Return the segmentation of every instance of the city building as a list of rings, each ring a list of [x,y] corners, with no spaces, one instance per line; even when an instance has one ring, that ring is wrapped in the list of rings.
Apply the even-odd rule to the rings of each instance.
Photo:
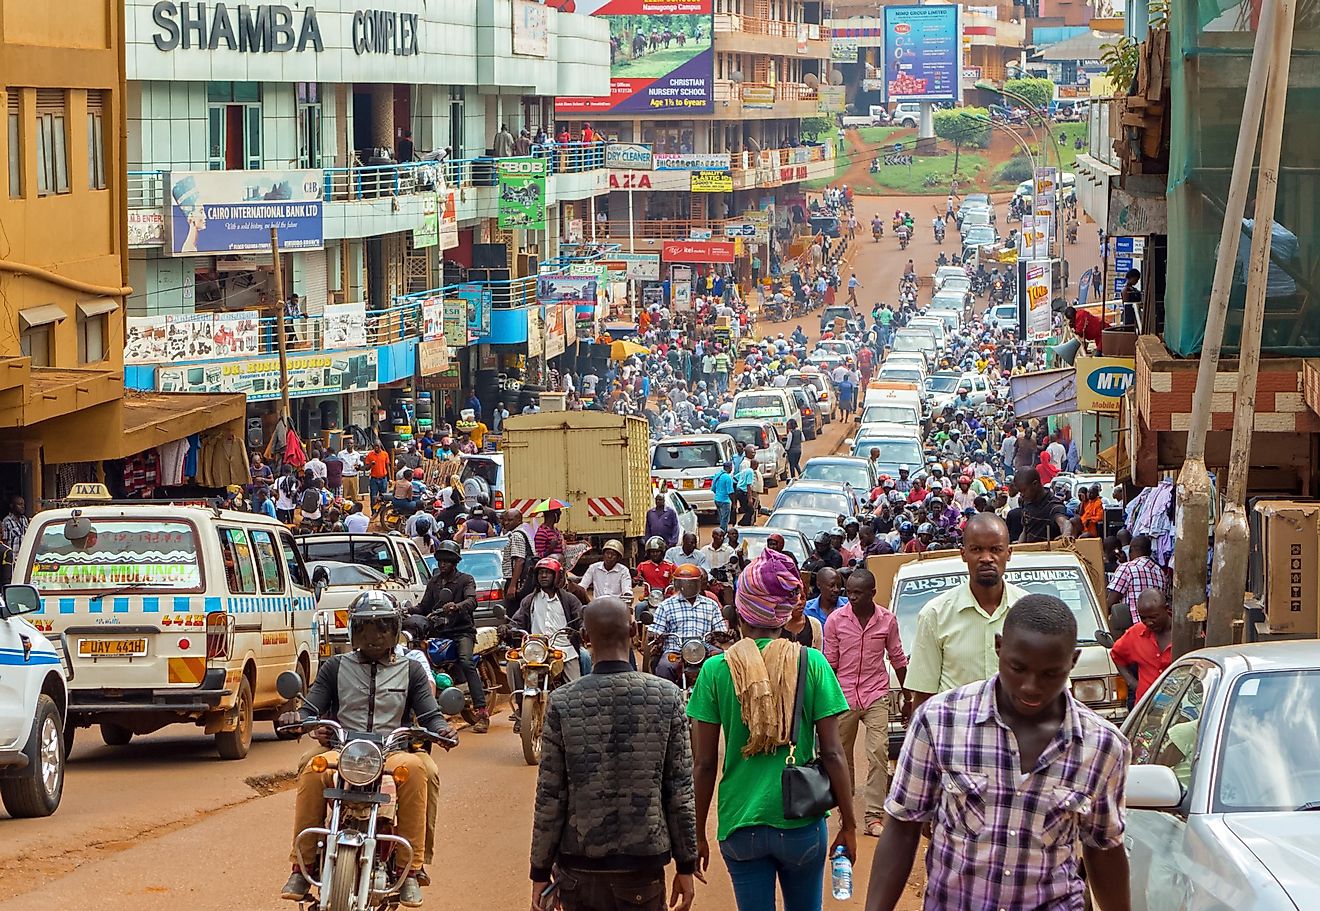
[[[461,0],[371,10],[346,0],[297,5],[244,5],[126,0],[130,282],[134,290],[127,303],[127,383],[136,390],[242,392],[247,398],[247,442],[260,448],[279,418],[281,382],[277,356],[281,321],[285,326],[292,425],[304,438],[337,443],[344,428],[383,432],[387,443],[414,435],[437,413],[451,412],[501,352],[528,356],[528,331],[565,333],[562,324],[533,317],[538,263],[558,257],[562,215],[607,189],[602,149],[572,143],[549,149],[555,95],[605,92],[608,85],[608,34],[603,22],[523,0]],[[499,159],[515,158],[545,178],[520,227],[499,228]],[[270,228],[277,227],[282,287],[277,287]]]
[[[6,186],[0,194],[0,304],[5,330],[0,341],[0,495],[23,494],[30,508],[67,493],[74,482],[102,480],[136,452],[242,418],[242,399],[223,395],[187,399],[155,395],[125,397],[123,377],[123,306],[129,283],[127,239],[124,229],[125,153],[121,137],[125,101],[122,4],[109,0],[68,0],[55,15],[43,4],[7,3],[0,12],[0,109],[6,113],[6,128],[0,132],[0,160],[6,164]]]

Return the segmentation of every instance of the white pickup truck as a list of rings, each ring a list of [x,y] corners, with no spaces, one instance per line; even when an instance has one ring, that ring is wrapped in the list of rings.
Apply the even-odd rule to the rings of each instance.
[[[41,598],[34,587],[26,585],[7,585],[0,603],[0,799],[11,817],[44,817],[53,814],[61,802],[66,760],[64,721],[68,703],[67,683],[59,652],[41,628],[50,621],[43,620]]]

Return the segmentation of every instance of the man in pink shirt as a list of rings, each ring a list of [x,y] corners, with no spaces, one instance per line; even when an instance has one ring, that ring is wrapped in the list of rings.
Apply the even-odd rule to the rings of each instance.
[[[896,618],[892,612],[874,602],[875,582],[874,575],[863,567],[851,572],[846,582],[847,606],[833,611],[825,621],[821,650],[835,671],[849,706],[849,711],[840,718],[839,729],[854,782],[854,750],[859,724],[866,727],[866,750],[869,766],[865,788],[865,830],[867,835],[879,837],[884,816],[884,803],[888,789],[889,677],[885,657],[893,667],[900,686],[905,680],[908,659],[903,650]],[[905,704],[903,714],[909,713]]]

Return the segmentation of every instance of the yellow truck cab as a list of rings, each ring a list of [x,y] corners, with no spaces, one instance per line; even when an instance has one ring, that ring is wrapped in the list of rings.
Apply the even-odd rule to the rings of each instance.
[[[69,702],[66,743],[71,744],[74,729],[98,724],[105,743],[117,746],[170,724],[192,722],[214,737],[219,754],[226,759],[243,759],[250,746],[254,718],[273,720],[286,702],[276,691],[276,678],[284,671],[296,671],[308,685],[314,675],[318,653],[314,597],[300,553],[287,526],[262,515],[203,507],[120,502],[45,510],[33,518],[16,558],[14,581],[32,584],[41,596],[41,608],[28,619],[64,651],[69,671]]]

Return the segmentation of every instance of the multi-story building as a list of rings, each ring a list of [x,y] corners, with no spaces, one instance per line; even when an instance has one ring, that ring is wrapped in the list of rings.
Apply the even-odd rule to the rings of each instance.
[[[123,301],[129,284],[127,238],[124,231],[125,157],[121,134],[125,106],[122,4],[111,0],[68,0],[56,9],[42,4],[6,3],[0,8],[0,105],[7,127],[0,131],[0,160],[6,164],[6,185],[0,195],[0,359],[0,495],[25,495],[29,505],[66,494],[73,482],[103,480],[107,467],[147,447],[170,442],[242,417],[242,400],[232,396],[205,396],[188,400],[156,395],[125,398],[123,379]]]
[[[248,397],[249,441],[260,440],[279,412],[277,300],[286,299],[292,424],[306,437],[348,427],[380,426],[381,413],[395,414],[394,392],[473,389],[479,361],[491,364],[494,345],[526,353],[534,294],[523,294],[540,261],[557,256],[562,205],[580,204],[606,189],[602,151],[581,146],[528,150],[537,133],[554,134],[553,96],[604,92],[608,84],[608,34],[602,22],[522,0],[381,0],[369,9],[351,0],[244,5],[127,0],[127,94],[131,295],[128,302],[128,385],[144,390],[238,390]],[[528,230],[498,228],[496,162],[501,127],[528,135],[517,151],[548,165],[542,215]],[[476,289],[461,325],[441,329],[442,303],[467,281]],[[282,287],[277,287],[269,228],[278,227]]]

